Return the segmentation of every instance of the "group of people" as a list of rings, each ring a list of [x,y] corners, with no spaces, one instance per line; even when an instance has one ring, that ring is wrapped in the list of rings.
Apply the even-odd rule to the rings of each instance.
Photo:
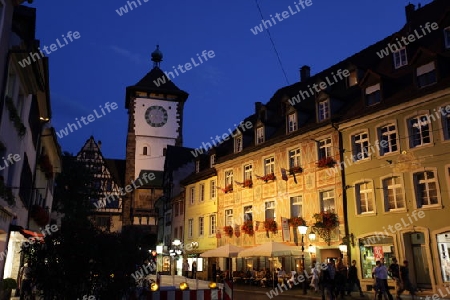
[[[395,280],[396,286],[396,300],[401,300],[400,296],[405,290],[409,291],[413,298],[415,294],[415,289],[410,281],[409,274],[408,261],[406,260],[403,261],[404,265],[402,266],[399,265],[396,258],[392,258],[392,263],[389,267],[385,267],[384,258],[381,258],[376,264],[372,271],[372,276],[374,279],[374,283],[375,299],[381,299],[383,296],[385,300],[393,300],[393,297],[389,290],[387,280],[389,276]]]
[[[187,259],[186,258],[182,266],[183,276],[189,278],[189,271],[190,267],[189,263]],[[195,279],[196,279],[197,268],[197,264],[196,261],[193,261],[192,265],[191,276],[190,278]]]

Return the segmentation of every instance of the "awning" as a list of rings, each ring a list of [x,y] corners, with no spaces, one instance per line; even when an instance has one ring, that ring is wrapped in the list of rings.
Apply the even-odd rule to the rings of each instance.
[[[44,241],[44,236],[42,233],[38,233],[30,230],[27,230],[20,226],[14,225],[10,225],[10,231],[17,231],[21,233],[24,237],[30,240],[38,240],[42,242]]]

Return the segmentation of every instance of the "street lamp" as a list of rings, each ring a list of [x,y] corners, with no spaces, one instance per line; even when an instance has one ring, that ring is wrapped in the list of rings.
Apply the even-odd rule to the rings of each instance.
[[[301,256],[302,264],[302,270],[304,273],[305,269],[305,265],[304,250],[305,250],[304,245],[304,236],[307,232],[308,228],[307,226],[301,225],[302,226],[298,226],[298,230],[301,235],[301,242],[302,258]],[[303,282],[303,293],[304,295],[307,294],[307,284],[305,279]]]

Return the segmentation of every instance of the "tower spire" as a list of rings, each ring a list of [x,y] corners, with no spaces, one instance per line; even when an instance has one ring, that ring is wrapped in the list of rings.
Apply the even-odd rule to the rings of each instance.
[[[152,58],[150,59],[154,62],[153,64],[153,68],[159,68],[160,66],[160,62],[162,61],[163,55],[161,51],[159,49],[159,45],[156,45],[156,49],[151,55]]]

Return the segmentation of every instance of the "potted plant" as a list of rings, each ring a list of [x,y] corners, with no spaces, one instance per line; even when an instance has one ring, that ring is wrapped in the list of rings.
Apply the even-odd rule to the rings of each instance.
[[[0,299],[3,300],[9,300],[11,297],[12,289],[17,289],[17,283],[15,279],[11,278],[4,278],[0,283],[1,296]]]
[[[323,168],[327,167],[332,168],[336,163],[332,157],[323,157],[318,161],[317,165],[319,168]]]
[[[253,179],[248,179],[244,181],[243,186],[244,187],[252,188],[253,183],[252,180]]]
[[[317,233],[321,237],[326,241],[328,245],[330,245],[331,237],[331,231],[338,227],[340,223],[339,220],[338,216],[336,213],[329,211],[322,211],[322,212],[314,214],[313,218],[314,217],[316,221],[312,226]]]
[[[306,226],[306,224],[305,220],[301,217],[293,217],[288,220],[289,225],[290,225],[295,228],[299,226]]]
[[[233,227],[231,226],[224,226],[223,230],[226,235],[231,238],[233,235]]]
[[[245,234],[252,235],[254,234],[253,223],[253,221],[249,220],[247,221],[245,221],[242,226],[241,229]]]
[[[273,182],[276,178],[274,174],[275,173],[272,173],[268,174],[259,178],[261,180],[265,181],[267,184],[267,181],[272,180]]]
[[[293,166],[289,171],[290,174],[301,173],[303,172],[303,168],[299,166]]]
[[[268,219],[264,221],[264,227],[267,233],[268,232],[277,233],[278,229],[277,228],[277,224],[275,220],[273,219]]]
[[[233,192],[233,184],[230,184],[226,186],[224,190],[224,194],[225,193]]]

